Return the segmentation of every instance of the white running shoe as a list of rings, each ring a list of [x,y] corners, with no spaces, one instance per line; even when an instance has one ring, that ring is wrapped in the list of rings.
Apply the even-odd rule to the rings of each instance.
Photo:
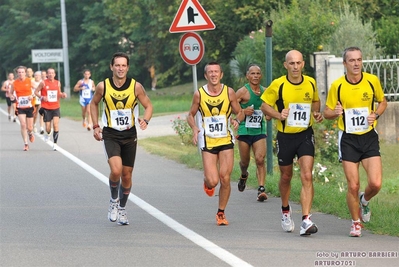
[[[58,146],[55,142],[53,145],[53,151],[57,151],[58,150]]]
[[[361,231],[362,227],[363,227],[361,223],[359,222],[352,222],[352,224],[349,236],[354,237],[360,237],[362,236]]]
[[[295,225],[293,220],[292,219],[291,214],[292,212],[291,207],[290,205],[290,210],[287,212],[283,212],[282,210],[282,216],[281,225],[284,231],[289,232],[290,232],[294,231]]]
[[[35,125],[33,131],[35,133],[37,133],[37,127]]]
[[[115,222],[117,220],[118,210],[119,200],[113,201],[111,198],[110,201],[108,212],[108,218],[111,222]]]
[[[127,218],[127,214],[125,208],[121,208],[123,207],[118,206],[118,214],[117,223],[120,225],[129,225],[128,219]]]
[[[364,206],[366,205],[363,205],[361,200],[364,194],[364,192],[359,192],[359,211],[361,220],[366,223],[370,221],[371,213],[369,206],[370,205]]]
[[[44,142],[46,142],[47,143],[49,139],[49,135],[48,134],[44,134]]]
[[[305,219],[303,220],[301,225],[300,234],[301,236],[308,235],[312,234],[317,233],[318,229],[316,225],[310,220],[310,216],[312,215],[310,215]]]

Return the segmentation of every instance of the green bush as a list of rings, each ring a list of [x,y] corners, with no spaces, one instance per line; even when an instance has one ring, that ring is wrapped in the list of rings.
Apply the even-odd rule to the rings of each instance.
[[[192,139],[193,137],[192,130],[190,126],[188,124],[186,119],[183,119],[178,116],[172,122],[172,127],[174,131],[178,134],[181,140],[182,144],[187,145],[193,145]]]

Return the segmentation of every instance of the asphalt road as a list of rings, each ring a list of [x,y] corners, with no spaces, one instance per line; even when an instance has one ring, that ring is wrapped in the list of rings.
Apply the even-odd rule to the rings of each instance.
[[[312,218],[319,228],[319,233],[306,237],[299,237],[300,205],[292,204],[296,228],[293,233],[284,233],[280,225],[280,198],[270,198],[264,203],[256,202],[256,190],[248,189],[238,193],[236,181],[231,183],[232,192],[226,213],[230,225],[221,227],[216,226],[217,197],[208,198],[202,190],[203,173],[166,159],[149,154],[139,146],[133,177],[133,186],[127,207],[130,225],[122,226],[109,222],[107,218],[109,195],[108,178],[109,168],[104,155],[102,143],[94,140],[92,133],[82,128],[81,123],[62,118],[60,122],[59,151],[52,151],[50,143],[45,143],[38,133],[28,152],[22,151],[23,146],[18,123],[9,122],[5,113],[6,107],[1,103],[0,114],[0,191],[1,196],[0,211],[0,266],[219,266],[399,266],[399,238],[372,234],[363,230],[363,238],[348,238],[350,222],[330,215],[314,212]],[[139,131],[139,140],[146,137],[173,134],[170,121],[178,115],[152,118],[148,131]]]

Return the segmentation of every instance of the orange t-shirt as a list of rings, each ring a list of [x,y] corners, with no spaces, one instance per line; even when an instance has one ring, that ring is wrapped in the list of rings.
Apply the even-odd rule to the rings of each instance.
[[[50,81],[49,79],[45,79],[43,82],[44,84],[43,88],[41,90],[41,96],[46,97],[47,97],[47,101],[43,101],[41,102],[41,106],[46,109],[53,110],[59,108],[60,108],[60,103],[59,96],[61,92],[60,89],[58,82],[60,81],[56,80]]]
[[[31,80],[28,78],[23,79],[25,80],[16,79],[13,84],[15,93],[16,93],[17,99],[17,108],[29,108],[33,106],[34,104],[34,98],[32,97]],[[33,99],[29,100],[29,98],[30,97]]]

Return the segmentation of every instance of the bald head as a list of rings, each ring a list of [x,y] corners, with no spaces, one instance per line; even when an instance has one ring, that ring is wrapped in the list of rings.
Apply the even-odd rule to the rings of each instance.
[[[288,80],[293,83],[298,83],[302,81],[302,69],[304,68],[304,64],[303,57],[302,53],[296,50],[290,50],[286,55],[286,59],[284,63],[284,66],[287,70]]]
[[[296,62],[299,58],[301,62],[302,60],[303,62],[303,57],[302,53],[297,50],[291,50],[286,54],[285,61],[287,62],[291,61],[294,58]]]

